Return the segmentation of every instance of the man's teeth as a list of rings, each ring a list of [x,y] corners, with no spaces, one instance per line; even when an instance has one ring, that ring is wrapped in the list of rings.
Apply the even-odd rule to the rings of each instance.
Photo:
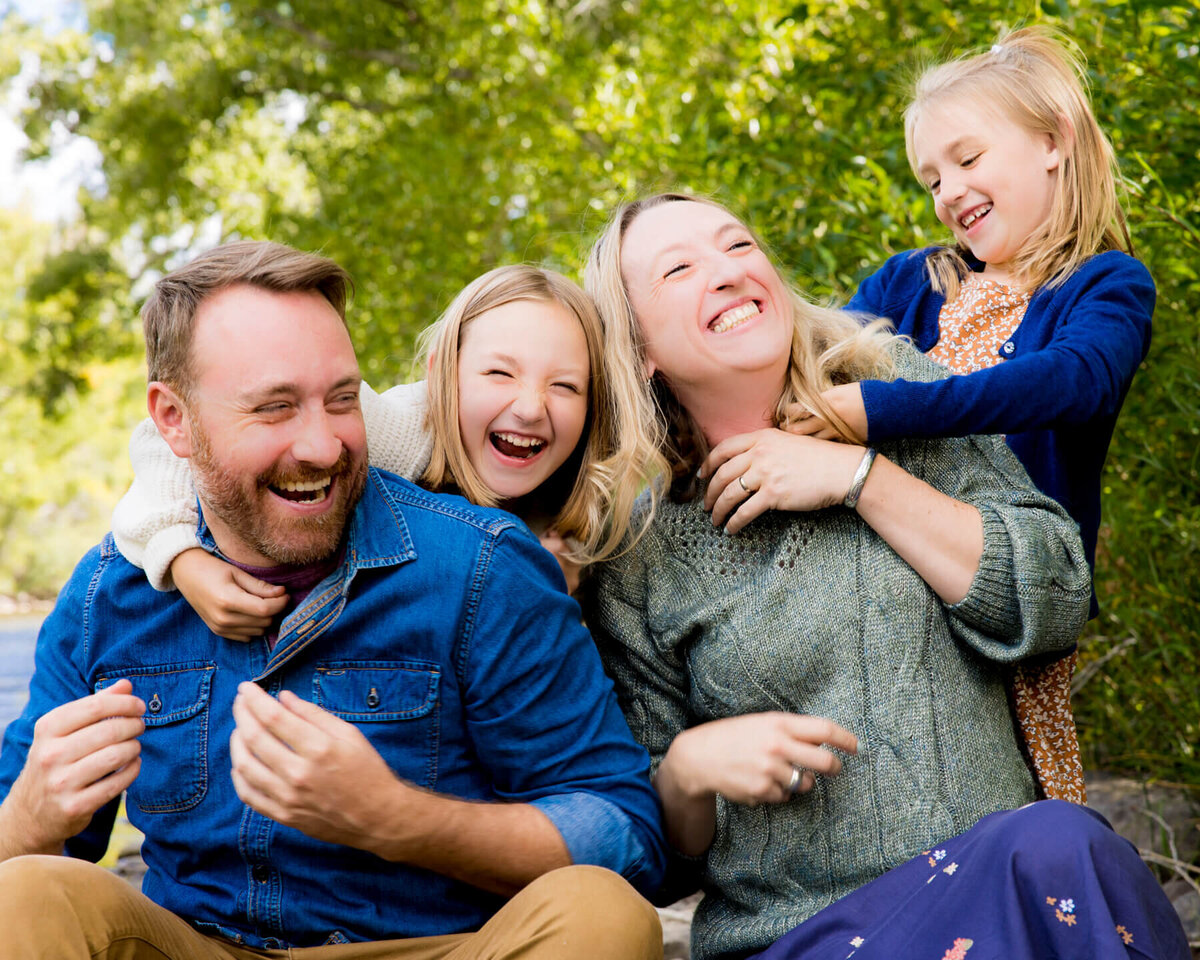
[[[968,228],[978,219],[992,210],[992,204],[988,203],[974,210],[961,220],[961,223],[964,228]]]
[[[499,432],[494,435],[501,440],[514,446],[529,448],[539,448],[545,443],[541,439],[526,437],[516,434],[504,432]]]
[[[723,333],[739,325],[759,313],[758,305],[752,301],[722,313],[711,326],[713,333]]]
[[[288,499],[296,502],[315,503],[321,503],[326,497],[328,488],[331,481],[328,476],[323,479],[308,481],[291,481],[277,485],[276,489]]]

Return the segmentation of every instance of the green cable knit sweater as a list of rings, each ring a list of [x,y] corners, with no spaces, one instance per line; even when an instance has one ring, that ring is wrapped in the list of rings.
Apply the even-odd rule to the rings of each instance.
[[[999,436],[886,443],[879,452],[935,487],[981,510],[985,552],[968,596],[948,606],[855,513],[839,506],[814,513],[768,513],[733,537],[714,529],[700,502],[662,504],[651,528],[631,552],[597,567],[584,600],[587,618],[634,734],[648,749],[656,768],[677,732],[708,720],[778,709],[829,717],[858,735],[860,748],[836,778],[819,778],[813,791],[784,803],[750,808],[718,799],[716,839],[703,861],[676,863],[707,891],[694,920],[692,948],[696,960],[756,952],[829,904],[932,845],[969,828],[982,816],[1034,800],[1034,784],[1019,749],[1006,698],[1004,678],[1017,659],[1071,647],[1087,616],[1091,583],[1079,536],[1067,513],[1035,489]],[[898,376],[930,380],[946,372],[907,347],[900,353]]]

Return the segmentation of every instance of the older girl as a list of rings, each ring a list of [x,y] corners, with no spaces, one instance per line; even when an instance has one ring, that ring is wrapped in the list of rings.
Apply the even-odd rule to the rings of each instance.
[[[1052,799],[1039,804],[1009,716],[1004,682],[1015,662],[1069,647],[1087,614],[1091,582],[1078,532],[1065,510],[1035,489],[999,438],[896,441],[872,448],[783,432],[784,413],[796,403],[841,426],[822,393],[832,385],[866,378],[935,380],[946,372],[876,326],[860,329],[851,315],[814,307],[788,287],[747,226],[720,205],[670,193],[621,207],[593,248],[585,279],[607,324],[608,370],[629,366],[652,378],[645,417],[660,410],[673,493],[633,548],[599,567],[586,592],[585,611],[633,731],[649,750],[680,872],[706,889],[692,929],[696,960],[762,955],[769,958],[983,956],[1118,957],[1131,942],[1147,956],[1184,957],[1186,945],[1171,907],[1133,849],[1088,810]]]
[[[525,264],[493,269],[468,285],[420,339],[430,378],[378,394],[364,385],[361,394],[371,464],[419,481],[431,489],[460,493],[476,504],[504,507],[522,517],[560,561],[569,587],[577,584],[580,567],[612,554],[629,529],[631,505],[644,480],[645,465],[656,457],[652,439],[630,412],[639,385],[624,368],[609,378],[602,370],[603,336],[591,298],[561,274]],[[136,479],[114,513],[113,527],[118,546],[162,590],[176,584],[214,632],[241,640],[260,635],[286,607],[284,589],[270,585],[196,547],[197,506],[187,464],[172,455],[149,420],[136,429],[131,447]]]
[[[1084,61],[1067,39],[1041,26],[1014,31],[989,49],[933,67],[920,77],[905,116],[906,146],[913,171],[931,195],[937,217],[953,235],[953,244],[899,253],[864,281],[848,307],[888,318],[921,349],[958,376],[931,382],[869,380],[832,387],[824,398],[859,438],[871,441],[1000,432],[1039,488],[1063,505],[1079,525],[1089,565],[1094,561],[1100,517],[1101,471],[1122,403],[1149,346],[1156,288],[1147,270],[1134,256],[1118,198],[1115,155],[1090,106]],[[1070,701],[1071,654],[1021,665],[1012,678],[1014,711],[1043,794],[1084,803],[1086,794]],[[830,429],[821,417],[796,409],[794,431],[817,435]]]

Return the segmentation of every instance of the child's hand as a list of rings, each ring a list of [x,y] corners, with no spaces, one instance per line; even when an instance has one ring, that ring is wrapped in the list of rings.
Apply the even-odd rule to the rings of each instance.
[[[853,435],[848,439],[855,444],[866,444],[868,432],[868,423],[859,383],[851,383],[832,387],[822,393],[822,397],[847,425]],[[801,404],[791,404],[786,411],[787,421],[782,428],[797,435],[807,435],[826,440],[843,440],[842,436],[824,419],[814,414]]]
[[[266,583],[198,547],[181,553],[171,564],[171,573],[176,585],[211,631],[228,639],[246,641],[265,633],[274,618],[286,606],[287,596],[283,587]]]
[[[551,553],[559,563],[567,583],[568,594],[574,594],[579,585],[582,566],[570,559],[567,553],[569,548],[565,540],[555,528],[549,528],[540,535],[539,539],[543,547]]]

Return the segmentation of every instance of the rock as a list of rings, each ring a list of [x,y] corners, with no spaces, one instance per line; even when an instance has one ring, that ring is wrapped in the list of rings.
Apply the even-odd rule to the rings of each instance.
[[[703,894],[697,893],[658,910],[663,929],[664,947],[664,960],[690,960],[690,933],[692,916]]]
[[[1087,775],[1088,805],[1105,816],[1116,831],[1134,843],[1140,850],[1194,864],[1200,856],[1200,798],[1185,790],[1155,785],[1104,773],[1091,773]]]

